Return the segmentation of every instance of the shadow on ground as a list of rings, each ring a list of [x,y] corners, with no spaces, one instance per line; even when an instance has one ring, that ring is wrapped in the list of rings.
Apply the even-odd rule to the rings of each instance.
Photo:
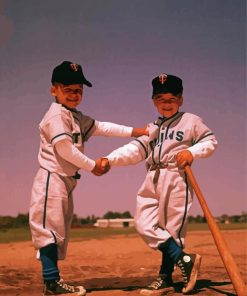
[[[138,290],[144,287],[152,281],[155,277],[135,277],[125,278],[116,277],[112,278],[98,278],[85,280],[84,285],[86,288],[88,293],[92,292],[101,291],[111,291],[116,290],[129,291],[133,291]],[[237,295],[229,292],[229,285],[231,285],[231,281],[213,281],[205,279],[198,280],[194,290],[188,295],[202,294],[200,295],[212,294],[212,293],[230,296],[235,296]],[[176,294],[180,294],[183,286],[183,282],[177,282],[174,284],[175,292]],[[228,289],[225,289],[227,285]]]

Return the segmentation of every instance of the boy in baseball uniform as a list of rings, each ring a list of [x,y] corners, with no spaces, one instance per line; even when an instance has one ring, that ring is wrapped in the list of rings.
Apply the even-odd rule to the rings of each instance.
[[[95,162],[84,154],[84,143],[92,136],[137,137],[148,133],[145,128],[136,128],[128,127],[107,122],[99,122],[81,113],[76,108],[82,101],[84,85],[91,87],[92,85],[85,77],[80,65],[67,61],[65,61],[53,69],[51,83],[52,81],[51,94],[55,99],[39,125],[40,135],[40,146],[38,158],[40,166],[33,183],[30,210],[30,225],[34,247],[38,252],[38,257],[41,261],[42,267],[42,273],[45,285],[44,290],[44,295],[60,295],[64,294],[77,295],[86,295],[86,290],[81,286],[72,286],[67,284],[60,278],[58,266],[58,260],[65,258],[73,212],[73,198],[72,194],[77,181],[80,177],[78,170],[83,169],[98,176],[107,172],[110,167],[100,168],[100,159]]]
[[[213,133],[203,122],[201,118],[193,114],[179,111],[183,101],[183,87],[181,78],[172,75],[162,74],[152,80],[153,91],[152,96],[153,103],[159,114],[158,119],[149,125],[149,136],[144,135],[109,154],[106,159],[102,159],[102,167],[107,166],[136,164],[143,160],[146,160],[147,173],[146,177],[138,192],[135,220],[137,230],[146,243],[152,248],[162,252],[162,258],[159,275],[155,281],[140,291],[141,295],[163,295],[174,291],[172,277],[175,263],[180,269],[184,280],[183,294],[192,291],[196,282],[202,256],[198,254],[188,254],[183,251],[186,225],[188,213],[192,203],[192,188],[188,182],[186,174],[183,169],[187,165],[191,165],[194,160],[210,156],[218,145]]]

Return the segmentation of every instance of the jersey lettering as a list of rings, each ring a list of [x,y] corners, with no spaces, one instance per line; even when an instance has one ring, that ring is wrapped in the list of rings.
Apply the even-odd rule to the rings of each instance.
[[[174,135],[174,131],[173,131],[169,134],[169,138],[172,140]]]
[[[183,140],[184,136],[184,132],[182,131],[177,131],[177,132],[173,130],[174,131],[171,131],[165,138],[165,132],[166,134],[165,130],[163,133],[163,130],[160,134],[158,143],[157,144],[157,140],[155,144],[159,146],[160,146],[162,142],[168,139],[173,140],[175,137],[175,140],[181,142]],[[153,140],[152,142],[154,142]]]
[[[180,142],[182,141],[184,136],[184,132],[182,131],[178,131],[176,134],[176,140]]]

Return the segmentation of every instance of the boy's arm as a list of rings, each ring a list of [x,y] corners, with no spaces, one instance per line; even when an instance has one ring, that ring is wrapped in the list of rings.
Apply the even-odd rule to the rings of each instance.
[[[207,140],[203,140],[202,142],[197,143],[187,149],[190,151],[193,157],[193,159],[205,158],[208,157],[213,154],[213,153],[216,148],[218,143],[215,137]]]
[[[95,161],[89,158],[78,150],[72,143],[70,140],[66,139],[59,141],[55,144],[55,149],[60,156],[61,157],[72,164],[77,167],[85,170],[91,172],[96,175],[99,176],[107,172],[107,171],[111,168],[107,167],[103,169],[101,167],[101,163],[99,160],[95,162]]]
[[[194,128],[192,137],[193,137],[193,141],[192,146],[188,148],[188,151],[190,151],[193,157],[193,159],[204,158],[208,157],[213,153],[216,148],[218,143],[215,136],[211,130],[203,123],[202,119],[198,117],[195,122]]]
[[[92,171],[95,166],[95,161],[89,158],[78,150],[72,143],[70,140],[66,139],[59,141],[55,144],[55,149],[58,154],[65,160],[79,168],[81,168],[87,171]]]
[[[118,166],[126,166],[132,164],[136,164],[141,161],[143,160],[142,154],[140,152],[138,147],[131,143],[128,144],[123,146],[113,151],[108,155],[104,158],[107,158],[111,167],[113,165]]]
[[[145,159],[148,157],[148,149],[149,137],[147,136],[142,136],[119,148],[110,153],[106,158],[109,160],[110,165],[121,166],[126,166],[132,164],[136,164]]]
[[[188,148],[185,150],[181,151],[176,155],[176,159],[179,167],[183,168],[187,165],[191,165],[194,159],[204,158],[208,157],[213,153],[216,148],[218,143],[217,142],[216,138],[210,129],[203,123],[201,118],[197,118],[195,124],[193,131],[193,142],[192,146]]]
[[[116,137],[138,137],[144,135],[148,135],[148,132],[147,127],[142,128],[138,128],[128,127],[123,125],[119,125],[114,123],[109,122],[105,122],[95,121],[95,127],[96,127],[92,135],[95,136],[106,136],[111,137],[109,136]]]

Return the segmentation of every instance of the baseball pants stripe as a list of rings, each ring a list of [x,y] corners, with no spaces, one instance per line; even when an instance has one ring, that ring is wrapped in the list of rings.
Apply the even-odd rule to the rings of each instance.
[[[176,168],[171,169],[167,168],[160,170],[160,174],[158,182],[155,186],[153,182],[155,171],[149,171],[141,187],[138,192],[137,199],[137,204],[135,218],[135,222],[137,230],[146,243],[153,249],[158,249],[159,244],[163,243],[172,236],[179,246],[184,247],[184,239],[186,231],[187,215],[192,203],[192,189],[186,180],[186,177],[183,171]]]
[[[50,244],[55,243],[58,245],[58,259],[64,259],[66,255],[67,246],[69,238],[71,224],[73,216],[73,199],[72,192],[76,185],[76,180],[72,177],[64,177],[55,173],[51,173],[41,167],[35,177],[32,190],[29,218],[30,228],[31,229],[33,245],[37,250]]]

